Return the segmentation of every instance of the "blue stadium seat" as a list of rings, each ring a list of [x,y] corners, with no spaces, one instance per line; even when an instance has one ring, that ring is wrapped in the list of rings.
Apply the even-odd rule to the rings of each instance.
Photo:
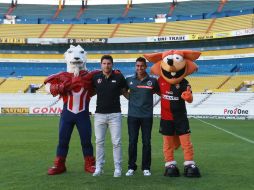
[[[132,23],[148,23],[155,22],[155,18],[151,17],[132,17],[131,20],[132,18]]]
[[[238,75],[245,74],[254,74],[254,57],[248,58],[234,58],[234,59],[198,60],[195,62],[198,64],[199,68],[198,72],[193,74],[195,76],[199,76],[222,75],[231,75],[237,72]],[[7,62],[9,63],[0,62],[0,77],[8,77],[12,72],[12,76],[47,76],[62,71],[66,71],[66,63],[40,63],[42,64],[34,63],[15,63]],[[115,69],[120,69],[125,76],[134,74],[135,71],[134,62],[117,62],[113,65]],[[90,70],[100,69],[100,65],[97,63],[88,63],[86,67]],[[150,72],[150,67],[154,64],[148,63],[148,72]]]
[[[225,17],[226,15],[226,13],[224,12],[215,12],[211,13],[204,13],[204,19],[219,18]]]
[[[198,20],[203,19],[203,15],[177,15],[177,19],[178,21],[189,20]]]
[[[177,20],[177,16],[168,16],[167,18],[166,16],[166,21],[169,22],[176,21]]]
[[[109,19],[107,18],[88,18],[84,19],[86,24],[109,24]]]
[[[253,9],[245,9],[243,10],[233,10],[225,11],[227,17],[228,16],[235,16],[249,14],[253,14]]]
[[[20,17],[16,18],[16,24],[38,24],[39,22],[38,23],[38,18],[25,18],[21,17],[19,18]]]
[[[109,21],[110,24],[116,24],[127,23],[131,23],[132,19],[127,17],[128,18],[123,17],[119,17],[117,18],[110,18]]]

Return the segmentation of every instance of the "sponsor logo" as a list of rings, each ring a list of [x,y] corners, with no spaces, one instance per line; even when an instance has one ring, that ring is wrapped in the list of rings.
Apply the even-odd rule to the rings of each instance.
[[[137,88],[149,89],[153,89],[154,88],[150,86],[146,86],[138,85]]]
[[[100,84],[102,81],[102,79],[97,79],[97,83]]]
[[[11,107],[13,108],[9,107],[2,107],[1,109],[1,113],[6,114],[28,114],[29,112],[29,108],[23,107]]]
[[[116,83],[116,80],[112,80],[112,83]]]
[[[171,95],[164,95],[163,93],[162,97],[163,99],[170,100],[175,100],[175,101],[179,100],[179,97],[169,96]]]
[[[194,34],[190,35],[190,40],[200,40],[209,39],[213,39],[214,37],[213,33],[208,33],[206,34]]]
[[[81,44],[85,43],[83,44],[92,43],[107,43],[107,38],[79,38],[75,39],[68,39],[68,42],[71,44]]]
[[[152,86],[152,81],[149,80],[147,83],[148,86]]]
[[[170,94],[173,95],[173,92],[171,91],[166,91],[166,94]]]
[[[0,43],[4,43],[15,44],[25,44],[26,43],[26,39],[24,38],[0,38]]]
[[[32,114],[60,114],[62,111],[63,110],[59,107],[36,107],[32,109]]]
[[[224,114],[227,115],[248,115],[249,111],[247,110],[245,110],[237,108],[233,109],[229,109],[225,108],[224,110]]]

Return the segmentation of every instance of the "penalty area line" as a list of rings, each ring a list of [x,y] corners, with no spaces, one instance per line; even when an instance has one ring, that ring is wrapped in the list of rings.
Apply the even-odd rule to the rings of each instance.
[[[196,119],[203,123],[204,123],[215,128],[231,135],[244,141],[248,142],[252,144],[254,144],[254,141],[247,138],[241,136],[229,131],[217,126],[202,120],[198,118],[194,118]]]

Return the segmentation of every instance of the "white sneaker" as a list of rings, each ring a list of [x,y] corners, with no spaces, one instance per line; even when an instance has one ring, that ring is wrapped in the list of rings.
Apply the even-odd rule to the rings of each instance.
[[[121,173],[122,173],[120,169],[115,169],[113,177],[121,177]]]
[[[103,170],[101,169],[96,169],[94,173],[93,174],[94,178],[96,176],[101,176],[99,175],[103,174]]]
[[[144,177],[145,176],[151,176],[151,174],[150,170],[143,170]]]
[[[133,169],[129,169],[126,174],[126,176],[133,176],[134,174],[134,170]]]

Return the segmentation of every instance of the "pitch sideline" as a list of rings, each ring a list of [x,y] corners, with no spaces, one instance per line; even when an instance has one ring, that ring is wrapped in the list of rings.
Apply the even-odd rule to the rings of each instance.
[[[204,123],[215,128],[220,130],[233,136],[240,139],[250,143],[253,144],[254,144],[254,141],[249,139],[236,134],[232,132],[226,130],[222,128],[207,122],[202,120],[198,118],[194,118],[196,119],[203,123]]]

